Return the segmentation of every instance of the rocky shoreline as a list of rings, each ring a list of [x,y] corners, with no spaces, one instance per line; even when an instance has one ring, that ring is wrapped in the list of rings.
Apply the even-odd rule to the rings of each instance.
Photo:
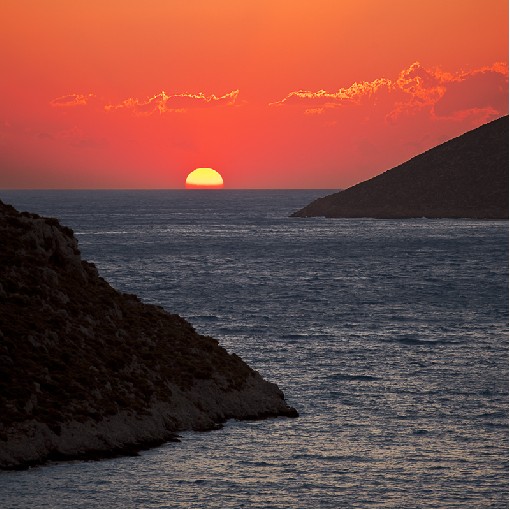
[[[156,306],[142,303],[136,296],[118,292],[99,276],[94,265],[82,260],[72,230],[63,226],[55,219],[17,211],[0,201],[0,469],[21,469],[51,460],[96,458],[122,454],[134,454],[139,450],[177,439],[176,434],[183,430],[212,430],[228,419],[260,419],[279,416],[296,417],[298,412],[286,403],[283,394],[276,385],[266,381],[237,356],[226,351],[212,338],[198,334],[187,321]]]

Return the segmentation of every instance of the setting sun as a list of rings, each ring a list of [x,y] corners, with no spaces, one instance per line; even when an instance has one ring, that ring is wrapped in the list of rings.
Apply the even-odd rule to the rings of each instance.
[[[211,168],[197,168],[188,175],[186,179],[186,188],[212,188],[214,189],[223,188],[223,179],[220,173]]]

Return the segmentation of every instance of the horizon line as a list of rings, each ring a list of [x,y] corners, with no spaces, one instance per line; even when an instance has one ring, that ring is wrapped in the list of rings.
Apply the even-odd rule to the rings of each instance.
[[[136,188],[105,188],[39,188],[33,187],[35,188],[0,188],[0,192],[5,191],[181,191],[185,192],[208,191],[220,192],[225,191],[289,191],[312,190],[338,190],[347,189],[337,187],[331,188],[327,187],[311,188],[301,187],[303,188],[220,188],[142,188],[144,187]]]

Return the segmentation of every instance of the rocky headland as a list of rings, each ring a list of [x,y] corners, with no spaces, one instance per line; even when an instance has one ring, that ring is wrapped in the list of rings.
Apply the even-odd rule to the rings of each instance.
[[[318,199],[290,216],[305,217],[322,216],[330,218],[414,218],[418,217],[443,218],[508,219],[509,159],[509,119],[505,116],[433,148],[394,168],[345,190]]]
[[[23,468],[53,459],[91,458],[135,452],[139,449],[173,440],[180,430],[210,430],[229,419],[257,419],[280,416],[296,417],[297,411],[286,404],[283,394],[276,385],[266,381],[235,354],[230,354],[212,338],[198,334],[189,323],[157,306],[142,303],[136,296],[117,292],[100,276],[93,264],[82,260],[73,232],[55,219],[19,212],[0,201],[0,469]]]

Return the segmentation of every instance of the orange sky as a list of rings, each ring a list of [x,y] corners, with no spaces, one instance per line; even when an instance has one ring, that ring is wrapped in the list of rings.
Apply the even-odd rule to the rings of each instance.
[[[196,167],[211,167],[222,173],[226,188],[343,188],[370,177],[452,137],[508,113],[508,1],[497,0],[143,0],[2,0],[0,7],[1,82],[0,107],[0,188],[184,188],[186,176]]]

